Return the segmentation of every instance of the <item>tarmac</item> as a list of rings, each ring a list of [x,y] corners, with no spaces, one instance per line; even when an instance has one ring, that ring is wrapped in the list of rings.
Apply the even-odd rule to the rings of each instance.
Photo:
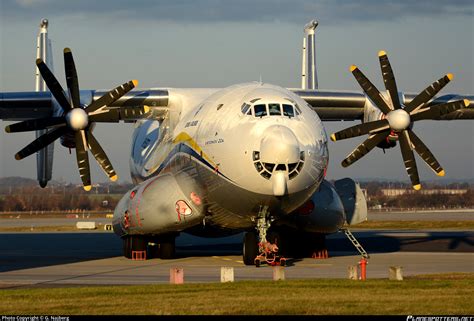
[[[257,268],[253,266],[245,266],[242,261],[242,234],[220,239],[205,239],[183,234],[177,239],[177,258],[170,260],[153,259],[145,261],[132,261],[121,256],[122,241],[112,233],[103,232],[39,233],[32,232],[0,234],[0,288],[73,286],[80,285],[124,285],[169,283],[170,269],[176,267],[184,268],[184,282],[220,282],[220,267],[229,266],[234,268],[235,280],[272,280],[272,268],[268,266]],[[439,273],[474,272],[474,231],[412,231],[364,230],[352,231],[370,255],[367,270],[367,278],[388,278],[390,266],[402,266],[404,276]],[[343,233],[338,233],[328,237],[327,245],[330,257],[326,259],[315,259],[309,258],[289,260],[285,273],[286,279],[347,278],[349,265],[357,265],[361,257]]]

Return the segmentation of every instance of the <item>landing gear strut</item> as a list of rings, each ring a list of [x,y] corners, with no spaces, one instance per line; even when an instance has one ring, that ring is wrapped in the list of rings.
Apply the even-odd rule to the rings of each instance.
[[[286,266],[286,259],[279,254],[279,248],[275,241],[279,238],[274,238],[274,243],[269,242],[267,239],[267,232],[270,227],[272,220],[269,214],[268,210],[268,206],[261,206],[257,219],[257,227],[259,243],[258,244],[258,250],[257,254],[254,258],[253,262],[257,268],[263,263],[273,266],[275,265]],[[245,254],[244,259],[245,261]]]

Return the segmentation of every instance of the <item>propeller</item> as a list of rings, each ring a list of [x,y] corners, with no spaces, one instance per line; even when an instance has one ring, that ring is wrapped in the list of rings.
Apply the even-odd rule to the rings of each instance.
[[[110,109],[104,108],[113,103],[125,94],[137,86],[138,80],[128,81],[105,94],[86,107],[80,105],[80,95],[78,78],[72,53],[69,48],[64,48],[64,59],[67,89],[67,95],[56,78],[42,59],[37,59],[36,64],[43,78],[54,97],[62,109],[64,115],[57,117],[51,117],[28,120],[10,125],[4,129],[9,133],[50,129],[47,133],[39,137],[17,153],[14,158],[20,160],[44,148],[62,136],[69,134],[74,137],[77,163],[83,187],[88,192],[91,188],[91,184],[89,160],[87,151],[91,150],[92,154],[106,174],[112,181],[116,181],[118,177],[106,154],[92,133],[92,123],[97,122],[117,122],[118,113],[116,109]],[[143,106],[141,107],[126,107],[127,111],[132,114],[149,112],[149,107]]]
[[[390,137],[394,137],[399,140],[403,160],[414,190],[422,189],[413,151],[414,149],[420,156],[438,176],[444,176],[445,172],[432,153],[411,129],[415,121],[431,119],[444,115],[465,107],[469,106],[470,102],[466,99],[426,107],[427,103],[445,86],[453,79],[453,74],[448,74],[436,81],[426,88],[405,106],[400,101],[394,75],[386,51],[380,51],[378,54],[384,83],[389,99],[384,96],[356,66],[351,66],[350,70],[365,93],[381,111],[383,115],[381,120],[368,122],[353,126],[332,134],[331,139],[335,141],[369,134],[368,138],[353,150],[342,162],[342,167],[347,167],[363,157],[379,144]]]

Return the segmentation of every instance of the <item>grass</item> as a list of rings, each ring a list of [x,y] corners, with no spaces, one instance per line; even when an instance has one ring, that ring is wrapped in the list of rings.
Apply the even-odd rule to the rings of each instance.
[[[474,229],[474,221],[469,221],[369,221],[358,224],[351,226],[351,228],[372,229],[402,229],[406,230],[411,229],[454,229],[463,230]]]
[[[218,283],[173,285],[120,286],[9,289],[0,291],[0,314],[60,315],[81,314],[156,314],[160,315],[177,314],[364,314],[399,314],[403,315],[416,314],[436,314],[441,315],[452,314],[473,315],[474,311],[471,298],[474,290],[474,272],[457,275],[445,275],[425,276],[398,281],[378,280],[357,281],[334,279],[322,280],[264,281],[248,281],[222,284]]]

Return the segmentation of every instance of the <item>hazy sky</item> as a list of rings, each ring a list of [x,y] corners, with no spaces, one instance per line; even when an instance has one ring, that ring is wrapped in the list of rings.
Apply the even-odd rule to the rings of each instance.
[[[454,73],[455,79],[441,93],[474,94],[474,6],[471,1],[401,0],[397,2],[378,0],[346,1],[342,0],[306,1],[239,1],[209,0],[205,1],[97,0],[70,1],[58,0],[0,0],[0,91],[28,91],[34,89],[34,68],[36,37],[41,18],[49,18],[49,32],[53,45],[56,76],[64,83],[62,49],[67,46],[73,50],[82,89],[111,88],[130,79],[138,79],[141,87],[224,87],[235,83],[257,80],[262,76],[263,81],[287,87],[300,87],[301,51],[303,27],[313,17],[320,22],[317,33],[318,75],[321,89],[361,90],[347,68],[356,63],[379,88],[383,88],[377,56],[378,50],[385,49],[389,55],[400,91],[417,92],[448,72]],[[418,122],[414,129],[436,156],[447,173],[447,178],[474,178],[474,121],[433,122]],[[330,166],[328,172],[329,178],[352,177],[395,178],[409,182],[398,147],[387,152],[377,149],[347,169],[341,168],[340,163],[364,137],[330,144]],[[132,125],[126,124],[99,125],[95,129],[96,136],[108,154],[121,179],[130,180],[128,167]],[[22,161],[14,161],[14,154],[35,138],[33,133],[7,134],[0,130],[0,176],[36,177],[36,161],[34,155]],[[56,142],[53,179],[79,181],[74,152],[70,154]],[[417,162],[422,180],[432,180],[437,178],[418,157]],[[104,181],[105,177],[91,157],[92,178],[94,182]],[[325,123],[328,133],[357,123]]]

